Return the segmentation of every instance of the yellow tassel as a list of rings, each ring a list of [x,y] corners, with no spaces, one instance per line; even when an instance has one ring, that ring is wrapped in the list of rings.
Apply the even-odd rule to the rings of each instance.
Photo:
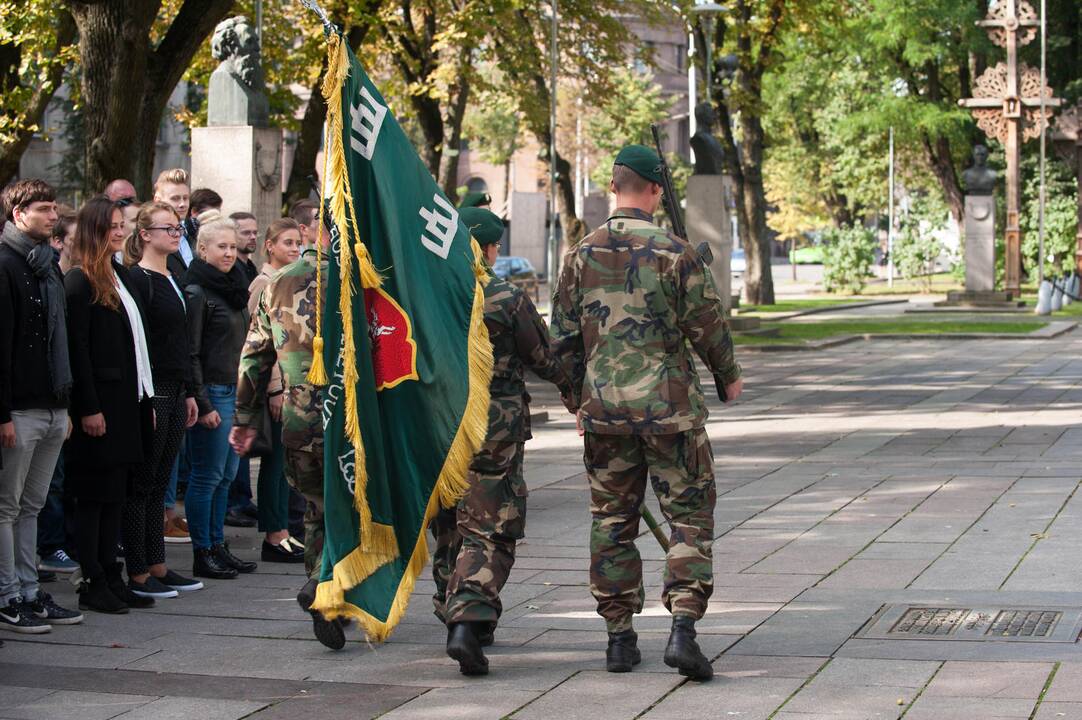
[[[354,246],[354,252],[358,259],[358,270],[361,281],[362,287],[371,289],[381,287],[382,283],[382,278],[376,269],[365,245],[360,242],[356,242]]]
[[[311,384],[319,386],[324,386],[328,384],[328,379],[325,368],[323,352],[324,348],[324,342],[322,336],[318,335],[313,340],[313,354],[311,366],[307,376],[307,381]]]

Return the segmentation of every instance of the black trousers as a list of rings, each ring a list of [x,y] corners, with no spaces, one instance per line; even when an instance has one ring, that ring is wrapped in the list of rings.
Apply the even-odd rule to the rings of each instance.
[[[120,534],[120,529],[123,503],[80,499],[76,508],[76,538],[82,575],[93,582],[104,582],[107,570],[112,568],[116,562],[117,539]]]
[[[165,563],[165,551],[161,517],[165,491],[170,481],[171,472],[184,434],[187,411],[185,394],[181,382],[155,382],[156,394],[152,401],[156,423],[149,454],[143,464],[136,470],[123,510],[123,540],[129,576],[141,575],[148,572],[149,566]]]

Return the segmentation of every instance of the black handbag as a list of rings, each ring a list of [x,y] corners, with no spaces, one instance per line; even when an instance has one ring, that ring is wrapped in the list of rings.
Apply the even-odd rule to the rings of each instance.
[[[256,427],[257,433],[247,457],[258,457],[263,458],[272,455],[274,451],[274,429],[269,407],[269,401],[265,401],[260,421]]]

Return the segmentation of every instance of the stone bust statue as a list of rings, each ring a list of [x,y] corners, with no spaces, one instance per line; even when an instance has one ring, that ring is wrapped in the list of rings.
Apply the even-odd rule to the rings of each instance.
[[[704,102],[696,106],[695,115],[697,126],[696,133],[691,137],[690,144],[695,154],[694,175],[720,175],[724,173],[724,151],[717,139],[713,134],[713,129],[717,122],[717,118],[714,110],[710,103]]]
[[[223,21],[216,26],[211,42],[212,56],[221,62],[211,76],[208,93],[208,126],[242,126],[267,127],[269,111],[260,59],[260,41],[245,16],[237,16]]]
[[[992,195],[997,177],[996,172],[987,166],[989,152],[986,146],[979,144],[973,147],[973,165],[965,170],[962,177],[967,195],[986,196]]]

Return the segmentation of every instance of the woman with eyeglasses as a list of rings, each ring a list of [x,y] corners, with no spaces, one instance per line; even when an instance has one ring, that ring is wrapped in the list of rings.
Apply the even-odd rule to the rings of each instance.
[[[197,255],[190,265],[185,280],[185,297],[188,308],[188,332],[194,395],[198,408],[198,421],[189,433],[192,467],[185,503],[194,556],[193,572],[198,578],[233,579],[240,572],[254,572],[257,563],[242,560],[233,555],[224,543],[224,522],[227,509],[229,487],[236,475],[239,458],[229,445],[228,436],[232,427],[240,356],[249,325],[247,282],[236,267],[238,238],[236,224],[215,210],[208,210],[198,216]]]
[[[152,435],[154,389],[142,307],[127,269],[113,258],[124,244],[122,211],[111,201],[99,196],[90,200],[78,214],[74,243],[82,264],[66,275],[69,351],[73,380],[70,413],[74,425],[66,455],[66,478],[77,500],[76,539],[83,579],[78,591],[80,608],[106,613],[127,613],[129,608],[153,606],[155,600],[134,595],[124,583],[116,553],[124,502],[136,468],[142,463]]]
[[[181,238],[180,220],[171,206],[161,202],[151,202],[141,206],[134,220],[134,228],[125,241],[124,257],[146,312],[150,357],[155,393],[152,401],[156,419],[154,431],[144,462],[136,472],[123,512],[123,534],[130,590],[140,597],[163,598],[175,597],[181,592],[202,589],[203,583],[183,576],[166,566],[165,543],[159,520],[164,495],[185,429],[195,424],[198,412],[191,388],[190,356],[187,332],[186,307],[182,290],[167,268],[168,257],[177,251]]]

